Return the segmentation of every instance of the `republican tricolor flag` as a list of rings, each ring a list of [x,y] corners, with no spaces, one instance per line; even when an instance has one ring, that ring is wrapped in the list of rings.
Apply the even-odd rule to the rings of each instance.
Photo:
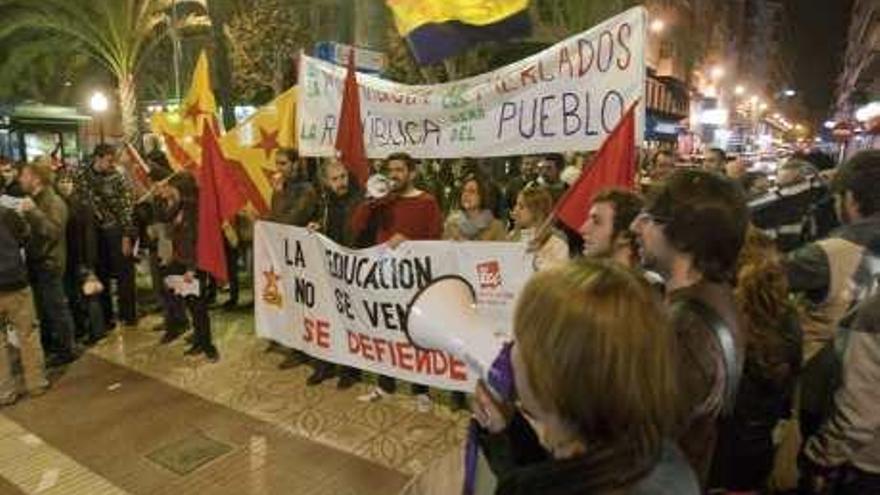
[[[446,58],[457,54],[477,43],[489,41],[498,41],[527,36],[531,33],[531,25],[528,13],[528,0],[498,0],[478,2],[471,0],[385,0],[393,13],[398,32],[409,42],[417,62],[421,65],[427,65],[439,62]]]

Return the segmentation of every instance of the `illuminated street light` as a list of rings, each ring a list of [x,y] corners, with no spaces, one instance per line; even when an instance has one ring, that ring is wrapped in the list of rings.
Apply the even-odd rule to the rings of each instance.
[[[659,34],[664,31],[666,26],[664,21],[661,19],[656,19],[651,22],[650,27],[651,32]]]
[[[787,97],[792,97],[796,95],[797,94],[795,90],[791,89],[787,89],[784,91],[784,95]]]
[[[106,96],[101,91],[96,91],[91,97],[89,101],[89,105],[91,109],[96,115],[98,121],[99,129],[100,143],[104,145],[104,134],[102,114],[109,108],[109,102]]]
[[[745,93],[746,89],[743,85],[737,85],[734,90],[734,92],[737,96],[741,96]]]
[[[96,91],[90,99],[90,106],[91,110],[97,113],[101,113],[107,110],[109,105],[108,99],[106,97],[102,92]]]
[[[776,120],[781,119],[781,115],[778,113],[774,113],[773,116],[773,118],[778,119]]]
[[[824,127],[827,129],[833,129],[835,125],[835,122],[832,120],[828,120],[824,122]]]
[[[762,111],[766,110],[768,107],[768,105],[767,104],[762,102],[762,103],[759,104],[759,109]]]
[[[710,76],[713,80],[717,80],[721,79],[724,75],[724,69],[721,65],[717,65],[712,68],[710,72]]]

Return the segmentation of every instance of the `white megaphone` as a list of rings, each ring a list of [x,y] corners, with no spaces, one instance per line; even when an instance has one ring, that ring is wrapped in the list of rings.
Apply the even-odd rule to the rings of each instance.
[[[503,340],[495,335],[492,324],[478,314],[476,307],[476,295],[471,283],[456,274],[437,278],[418,292],[409,303],[404,331],[411,343],[418,348],[446,352],[459,359],[467,365],[470,370],[488,384],[488,372],[503,346]]]

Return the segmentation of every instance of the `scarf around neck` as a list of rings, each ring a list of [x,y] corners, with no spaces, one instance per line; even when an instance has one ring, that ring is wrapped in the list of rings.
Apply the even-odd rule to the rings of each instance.
[[[488,209],[480,211],[471,218],[466,212],[462,211],[458,221],[458,226],[462,237],[466,239],[474,239],[483,231],[489,227],[494,219],[492,212]]]

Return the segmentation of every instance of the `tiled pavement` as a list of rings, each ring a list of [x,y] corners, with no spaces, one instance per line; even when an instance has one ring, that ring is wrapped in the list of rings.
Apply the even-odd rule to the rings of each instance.
[[[355,398],[369,389],[365,383],[346,391],[337,391],[334,379],[316,387],[305,386],[310,366],[284,371],[276,369],[283,356],[266,352],[266,343],[255,338],[249,313],[216,311],[212,316],[221,362],[214,364],[183,356],[184,341],[159,346],[159,335],[149,328],[159,320],[154,316],[142,319],[139,329],[119,329],[62,373],[49,394],[0,410],[0,494],[37,493],[91,494],[96,493],[225,493],[394,494],[410,479],[444,456],[455,455],[463,440],[468,415],[438,404],[431,413],[417,413],[413,397],[401,394],[377,403],[360,403]],[[177,474],[146,456],[174,444],[185,447],[177,461],[199,463],[198,439],[218,442],[218,452],[188,474]]]

